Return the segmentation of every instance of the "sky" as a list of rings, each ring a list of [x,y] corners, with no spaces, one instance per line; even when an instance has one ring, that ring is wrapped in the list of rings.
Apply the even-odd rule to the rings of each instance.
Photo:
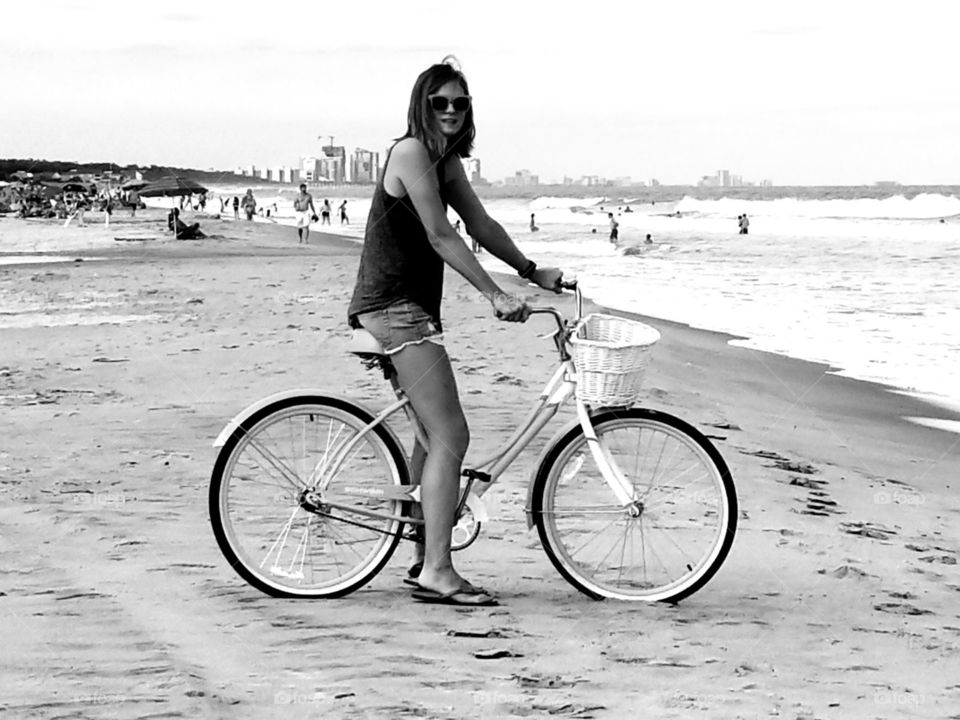
[[[545,181],[588,175],[687,185],[724,168],[748,181],[772,180],[776,185],[850,185],[892,180],[906,184],[960,184],[960,84],[956,80],[954,1],[754,0],[644,2],[481,0],[474,2],[233,2],[33,0],[4,7],[0,39],[0,156],[234,169],[240,165],[293,166],[334,138],[334,144],[382,151],[404,131],[409,92],[419,72],[451,53],[457,57],[471,87],[477,128],[476,154],[486,178],[495,181],[525,168]]]

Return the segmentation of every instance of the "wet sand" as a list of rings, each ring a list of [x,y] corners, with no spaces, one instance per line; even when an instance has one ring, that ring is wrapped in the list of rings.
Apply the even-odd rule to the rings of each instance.
[[[959,437],[906,422],[904,416],[959,418],[878,386],[832,375],[825,366],[730,346],[729,337],[649,318],[664,334],[654,352],[644,404],[679,415],[711,436],[732,469],[741,503],[740,532],[725,566],[703,590],[676,606],[595,602],[576,592],[554,571],[522,513],[527,483],[547,431],[485,497],[493,518],[478,541],[456,558],[465,575],[499,595],[501,608],[458,609],[413,603],[402,581],[410,549],[403,546],[373,583],[345,599],[325,601],[272,600],[242,582],[219,555],[207,518],[207,487],[216,451],[210,445],[226,421],[249,403],[272,392],[301,386],[331,389],[380,408],[391,399],[383,380],[346,355],[345,309],[359,260],[357,243],[313,232],[310,246],[298,246],[294,228],[200,218],[212,241],[174,241],[164,235],[159,213],[135,221],[64,229],[51,223],[0,218],[0,251],[46,252],[69,236],[70,252],[96,261],[0,266],[0,700],[0,710],[14,718],[260,718],[529,717],[806,718],[955,717],[960,707],[960,593]],[[498,323],[470,286],[448,270],[444,323],[474,441],[468,459],[487,455],[532,401],[554,362],[547,318],[521,326]],[[543,301],[570,307],[572,301],[544,294]]]

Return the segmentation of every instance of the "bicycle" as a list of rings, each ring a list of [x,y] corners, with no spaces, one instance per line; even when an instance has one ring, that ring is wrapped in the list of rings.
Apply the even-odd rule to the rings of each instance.
[[[658,410],[633,406],[631,397],[615,397],[611,405],[588,397],[571,351],[584,327],[582,295],[575,281],[562,286],[576,293],[576,318],[568,322],[555,307],[535,307],[532,312],[553,315],[558,327],[552,335],[561,361],[527,415],[495,454],[464,470],[452,541],[455,551],[472,545],[489,516],[481,499],[511,463],[572,397],[578,417],[561,428],[541,453],[528,487],[526,509],[528,531],[535,524],[544,550],[562,578],[593,599],[677,602],[702,588],[720,568],[732,546],[738,519],[737,498],[730,470],[712,443],[688,422]],[[225,426],[213,445],[219,449],[211,479],[209,509],[216,541],[229,563],[245,581],[275,597],[332,598],[347,595],[369,582],[388,562],[401,539],[415,540],[422,521],[411,513],[421,488],[411,483],[404,447],[386,421],[402,410],[423,446],[428,447],[425,433],[398,381],[391,362],[368,332],[358,330],[350,350],[371,369],[379,368],[392,387],[397,400],[377,413],[352,400],[313,390],[292,390],[272,395],[244,409]]]

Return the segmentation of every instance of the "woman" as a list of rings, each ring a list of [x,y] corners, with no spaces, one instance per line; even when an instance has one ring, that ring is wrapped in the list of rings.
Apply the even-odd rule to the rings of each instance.
[[[460,159],[469,156],[475,135],[472,104],[466,80],[460,71],[445,62],[427,68],[418,78],[411,93],[406,134],[388,151],[383,174],[372,199],[356,286],[348,312],[351,327],[364,327],[379,341],[395,365],[399,381],[425,428],[429,447],[415,446],[411,466],[413,483],[420,482],[425,534],[409,573],[417,588],[413,595],[420,601],[465,605],[494,605],[494,597],[464,580],[452,566],[450,538],[459,490],[461,464],[470,438],[450,362],[443,345],[440,311],[444,263],[460,273],[489,300],[498,318],[512,322],[525,322],[531,310],[521,298],[504,293],[479,263],[446,218],[448,203],[465,223],[467,233],[523,277],[546,289],[557,290],[562,273],[555,268],[539,268],[519,251],[499,223],[489,217],[468,183]]]
[[[241,207],[244,209],[247,221],[251,221],[257,209],[257,204],[252,192],[252,189],[248,189],[241,203]]]

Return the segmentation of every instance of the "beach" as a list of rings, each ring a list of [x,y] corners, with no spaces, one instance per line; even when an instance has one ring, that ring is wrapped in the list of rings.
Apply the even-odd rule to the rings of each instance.
[[[711,437],[733,471],[742,510],[737,538],[724,566],[705,588],[676,606],[596,602],[578,593],[556,573],[526,522],[522,506],[537,454],[561,421],[537,439],[485,498],[492,516],[478,541],[455,558],[463,574],[498,595],[500,608],[465,609],[416,604],[402,582],[410,552],[404,544],[374,582],[344,599],[319,601],[273,600],[245,584],[224,562],[210,528],[206,502],[216,436],[230,418],[261,396],[292,388],[320,388],[382,409],[393,397],[382,379],[348,355],[345,315],[359,259],[358,242],[314,231],[304,247],[291,227],[199,217],[207,240],[175,241],[157,209],[112,223],[66,228],[52,221],[0,218],[0,253],[55,254],[67,261],[0,265],[0,499],[0,711],[14,718],[357,718],[594,717],[827,718],[960,717],[960,577],[956,569],[960,540],[960,436],[905,420],[913,416],[958,422],[960,415],[889,388],[833,374],[828,366],[730,344],[731,336],[646,317],[659,331],[642,403],[686,419]],[[473,439],[467,461],[490,454],[532,402],[555,363],[545,318],[521,326],[497,322],[472,287],[448,269],[444,310],[445,332]],[[537,292],[504,274],[503,285],[570,311],[573,300]]]

